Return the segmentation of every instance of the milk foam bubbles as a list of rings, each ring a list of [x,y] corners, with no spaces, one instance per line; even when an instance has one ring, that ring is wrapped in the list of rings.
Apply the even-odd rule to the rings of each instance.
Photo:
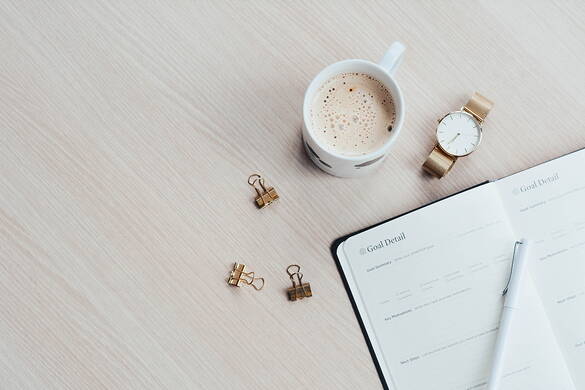
[[[367,154],[380,148],[390,137],[396,117],[395,109],[391,94],[383,84],[371,76],[363,73],[341,73],[326,81],[319,89],[315,95],[311,108],[311,126],[312,132],[320,144],[333,152],[348,156],[357,156]]]

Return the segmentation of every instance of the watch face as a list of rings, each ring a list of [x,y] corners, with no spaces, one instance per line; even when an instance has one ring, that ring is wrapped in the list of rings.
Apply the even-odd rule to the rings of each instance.
[[[437,137],[439,145],[444,151],[454,156],[464,156],[469,154],[477,148],[481,140],[482,132],[480,125],[472,115],[462,111],[456,111],[448,114],[440,120],[437,130]]]

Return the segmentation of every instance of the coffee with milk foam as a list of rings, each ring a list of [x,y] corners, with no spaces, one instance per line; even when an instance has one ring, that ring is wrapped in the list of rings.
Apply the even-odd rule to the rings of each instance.
[[[367,154],[381,148],[390,137],[395,120],[395,109],[391,94],[383,84],[371,76],[361,73],[341,73],[331,78],[324,83],[317,92],[311,107],[311,127],[315,137],[322,146],[334,152],[347,156],[358,156]]]

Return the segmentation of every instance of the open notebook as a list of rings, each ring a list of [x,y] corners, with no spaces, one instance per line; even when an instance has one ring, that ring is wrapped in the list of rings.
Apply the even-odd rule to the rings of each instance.
[[[585,150],[581,150],[505,178],[480,185],[336,241],[332,249],[384,386],[393,390],[484,389],[489,375],[502,304],[502,291],[508,278],[515,239],[526,237],[534,242],[527,278],[522,288],[522,310],[514,319],[502,385],[503,389],[585,390]]]

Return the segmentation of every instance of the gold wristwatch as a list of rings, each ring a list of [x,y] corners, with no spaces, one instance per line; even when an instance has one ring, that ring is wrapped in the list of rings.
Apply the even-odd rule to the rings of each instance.
[[[440,119],[436,130],[437,144],[432,151],[423,165],[423,169],[439,178],[448,173],[458,158],[468,155],[477,149],[481,141],[482,135],[482,125],[487,115],[493,106],[492,102],[480,94],[475,92],[468,102],[458,111],[450,112]]]

